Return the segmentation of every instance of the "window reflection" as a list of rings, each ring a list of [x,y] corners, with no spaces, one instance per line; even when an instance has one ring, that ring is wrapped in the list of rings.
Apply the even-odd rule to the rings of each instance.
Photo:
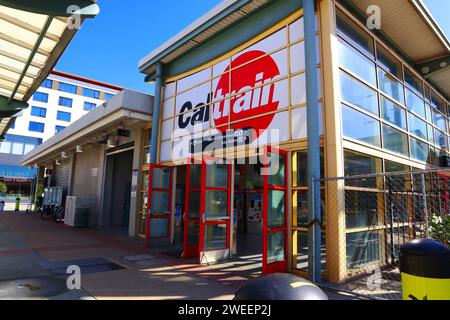
[[[372,37],[360,27],[353,21],[346,16],[341,10],[337,9],[337,24],[338,34],[369,55],[372,56],[374,55],[374,43]]]
[[[380,135],[380,124],[378,120],[376,120],[369,116],[363,114],[347,106],[343,105],[342,110],[343,134],[347,137],[358,140],[365,143],[380,147],[381,146]],[[355,125],[356,122],[359,125]]]
[[[359,77],[373,85],[376,86],[376,73],[375,64],[367,58],[352,48],[341,39],[339,42],[339,55],[340,65],[345,68],[352,72]]]
[[[417,117],[411,114],[409,114],[409,119],[408,117],[409,125],[409,132],[421,138],[426,139],[427,139],[427,126],[425,122],[421,120]]]
[[[383,125],[383,146],[384,148],[393,152],[408,156],[408,140],[407,135],[389,126]]]
[[[378,69],[379,79],[379,87],[383,92],[389,96],[404,105],[403,85],[400,83],[393,77],[392,76],[381,69]]]
[[[365,110],[377,115],[379,114],[378,109],[378,102],[377,93],[357,80],[345,73],[341,72],[340,83],[341,81],[341,98],[346,101]]]
[[[394,103],[388,99],[382,97],[381,100],[382,101],[381,106],[381,111],[383,119],[390,122],[395,125],[403,129],[406,129],[406,111],[401,107]]]

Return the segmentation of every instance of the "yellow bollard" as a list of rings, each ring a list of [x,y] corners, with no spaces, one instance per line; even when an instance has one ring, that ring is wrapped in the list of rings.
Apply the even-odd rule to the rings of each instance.
[[[450,300],[450,249],[441,243],[430,239],[417,239],[407,243],[400,248],[400,266],[403,294],[403,300]]]
[[[15,205],[15,211],[19,211],[20,209],[20,198],[16,198]]]

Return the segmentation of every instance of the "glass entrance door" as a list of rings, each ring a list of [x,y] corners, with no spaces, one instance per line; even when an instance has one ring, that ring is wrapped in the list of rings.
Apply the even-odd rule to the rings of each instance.
[[[228,259],[230,258],[230,230],[231,208],[231,179],[232,165],[213,158],[204,158],[202,162],[201,193],[200,221],[199,260],[200,264],[209,264]]]
[[[200,212],[200,202],[201,186],[202,166],[201,162],[197,163],[193,163],[186,166],[186,181],[184,221],[184,235],[183,258],[188,258],[198,256],[199,250],[199,244]]]
[[[149,246],[152,244],[152,239],[159,243],[160,242],[155,240],[170,240],[170,231],[172,186],[173,172],[172,168],[155,164],[150,165],[149,180],[148,202],[147,211],[146,236],[146,241]]]
[[[262,274],[278,272],[287,272],[287,193],[288,189],[287,182],[287,152],[270,147],[266,147],[264,153],[263,178],[263,259]]]

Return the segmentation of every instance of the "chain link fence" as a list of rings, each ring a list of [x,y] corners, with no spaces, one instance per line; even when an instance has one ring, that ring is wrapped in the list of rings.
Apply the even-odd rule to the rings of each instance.
[[[320,181],[325,192],[325,202],[322,202],[324,219],[323,223],[326,227],[326,265],[325,272],[327,281],[326,285],[342,291],[375,299],[401,299],[401,278],[399,268],[399,253],[401,245],[413,239],[429,237],[430,225],[437,217],[449,214],[450,198],[450,169],[439,171],[417,171],[386,174],[364,175],[341,178],[324,179]]]

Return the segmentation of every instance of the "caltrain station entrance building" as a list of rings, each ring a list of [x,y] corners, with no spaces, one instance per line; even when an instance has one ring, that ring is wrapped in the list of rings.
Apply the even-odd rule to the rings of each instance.
[[[170,244],[177,248],[183,257],[198,257],[199,264],[209,264],[233,258],[260,258],[262,273],[281,271],[307,272],[307,232],[310,225],[307,214],[307,119],[305,37],[306,29],[301,1],[231,0],[225,1],[140,61],[139,68],[157,87],[154,116],[160,116],[153,124],[154,143],[150,176],[146,238],[150,247]],[[313,64],[320,80],[316,84],[319,95],[320,135],[322,178],[440,167],[449,154],[448,99],[450,91],[449,42],[419,1],[344,1],[316,0],[316,29],[317,57]],[[322,189],[322,249],[325,275],[333,281],[342,281],[356,254],[349,254],[355,245],[363,252],[367,249],[361,241],[373,237],[369,225],[346,223],[346,211],[359,206],[361,215],[370,211],[357,197],[364,189],[352,188],[354,203],[338,210],[338,198],[329,196],[330,191],[325,185]],[[370,4],[378,6],[383,14],[379,30],[367,27],[367,10]],[[370,264],[371,255],[365,255],[365,264]],[[380,251],[384,241],[376,239]]]

